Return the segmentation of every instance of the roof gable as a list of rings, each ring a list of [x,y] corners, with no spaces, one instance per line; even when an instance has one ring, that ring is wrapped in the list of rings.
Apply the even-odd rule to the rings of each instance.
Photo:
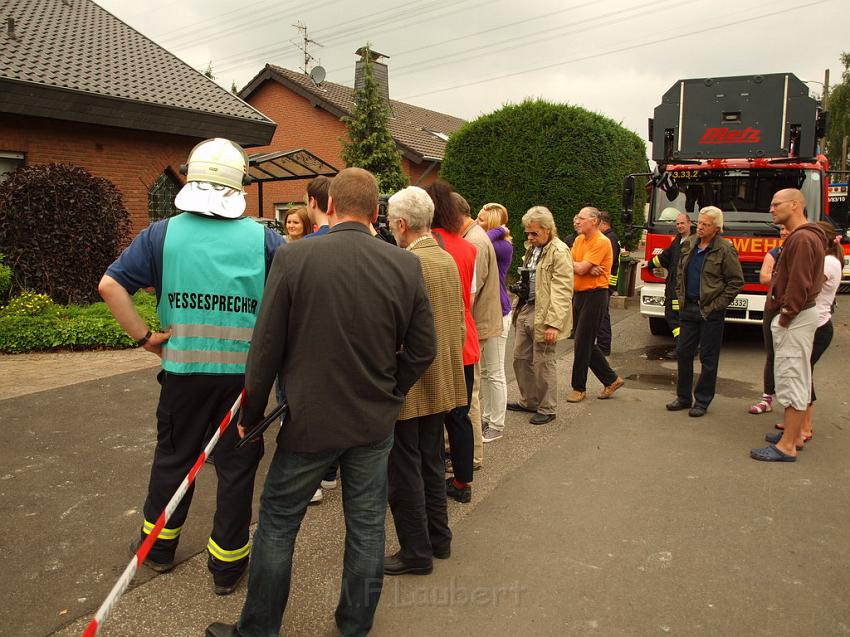
[[[443,160],[447,138],[464,124],[465,120],[445,114],[395,100],[390,100],[392,112],[389,122],[390,133],[407,157],[418,163],[424,160]],[[326,81],[316,86],[308,75],[271,64],[267,65],[238,95],[247,101],[253,92],[265,81],[272,80],[279,83],[338,117],[350,114],[354,107],[354,88]]]
[[[241,125],[244,137],[272,137],[274,122],[90,0],[0,0],[0,15],[14,20],[14,39],[6,34],[0,40],[0,81],[5,98],[0,97],[0,111],[17,112],[28,106],[27,114],[153,130],[171,127],[167,132],[204,136],[217,127],[222,135],[233,124]],[[151,117],[137,117],[145,112]],[[122,112],[109,114],[115,108]],[[205,116],[192,122],[199,114]]]

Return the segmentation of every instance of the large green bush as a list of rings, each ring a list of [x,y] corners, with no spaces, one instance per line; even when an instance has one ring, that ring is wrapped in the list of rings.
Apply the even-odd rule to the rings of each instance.
[[[515,262],[523,255],[521,216],[533,205],[544,205],[552,211],[561,237],[572,232],[572,217],[586,204],[611,212],[614,226],[622,241],[634,249],[640,231],[634,227],[624,228],[621,223],[623,178],[629,173],[646,171],[646,148],[639,136],[606,117],[575,106],[529,100],[517,105],[510,105],[468,123],[450,137],[440,175],[468,199],[474,213],[486,202],[499,202],[508,208],[512,233],[516,239]],[[642,223],[645,192],[637,192],[634,224]]]
[[[115,349],[136,347],[135,343],[114,319],[105,303],[101,302],[86,306],[62,306],[53,304],[47,296],[25,291],[12,299],[8,305],[0,310],[0,353],[17,353],[63,349],[79,350],[92,349]],[[140,291],[134,297],[134,304],[152,330],[160,329],[156,310],[156,300],[153,295]]]
[[[102,274],[130,239],[130,220],[119,193],[113,184],[105,179],[93,176],[84,169],[64,164],[48,164],[22,167],[10,174],[0,186],[0,249],[6,256],[5,261],[12,269],[12,293],[25,289],[47,294],[58,303],[90,303],[98,301],[97,284]]]

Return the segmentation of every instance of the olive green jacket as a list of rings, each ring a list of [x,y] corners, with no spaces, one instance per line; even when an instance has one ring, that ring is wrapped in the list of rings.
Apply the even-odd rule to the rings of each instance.
[[[549,243],[543,247],[543,252],[537,264],[535,272],[535,301],[534,338],[535,342],[543,342],[546,328],[553,327],[559,330],[557,340],[563,340],[569,336],[572,326],[573,272],[573,262],[571,253],[567,245],[557,237],[553,237]],[[523,261],[523,265],[527,264],[532,251],[530,243],[526,243],[526,251]]]
[[[701,314],[705,319],[714,311],[725,310],[743,288],[744,280],[742,269],[737,252],[733,245],[718,234],[713,239],[706,254],[700,278],[700,292],[699,305]],[[686,297],[686,278],[687,266],[700,238],[693,234],[681,246],[681,252],[677,266],[676,292],[680,308],[684,308]]]

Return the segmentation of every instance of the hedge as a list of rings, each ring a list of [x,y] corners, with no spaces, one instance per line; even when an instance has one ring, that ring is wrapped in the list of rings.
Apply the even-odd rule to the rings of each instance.
[[[509,105],[466,124],[452,135],[447,145],[440,175],[469,200],[474,214],[486,202],[499,202],[509,210],[509,224],[515,239],[515,264],[523,256],[521,216],[533,205],[544,205],[552,211],[561,237],[572,232],[572,217],[586,204],[611,212],[614,226],[623,243],[634,249],[641,231],[635,227],[624,228],[621,222],[623,178],[629,173],[647,171],[646,146],[639,136],[608,118],[579,107],[536,100],[528,100],[516,105]],[[642,224],[645,193],[640,188],[636,195],[634,225]]]
[[[26,291],[12,299],[8,305],[0,311],[0,353],[18,353],[64,349],[75,350],[98,349],[116,349],[137,347],[135,343],[113,318],[105,303],[101,302],[86,306],[56,306],[47,296]],[[140,291],[133,297],[136,308],[153,331],[160,327],[156,311],[156,300],[153,295]]]
[[[57,302],[82,304],[98,302],[97,285],[103,273],[131,239],[131,223],[120,193],[112,183],[102,177],[95,177],[82,168],[64,164],[36,164],[16,169],[0,183],[0,252],[5,253],[5,263],[13,269],[11,291],[33,290],[47,294]]]

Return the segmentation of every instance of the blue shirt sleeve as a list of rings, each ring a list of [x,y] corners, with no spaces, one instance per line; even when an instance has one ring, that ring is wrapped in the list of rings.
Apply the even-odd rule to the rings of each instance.
[[[156,222],[143,230],[109,267],[106,273],[124,287],[131,296],[140,289],[150,287],[155,287],[157,299],[159,299],[162,283],[163,249],[168,219]]]
[[[266,276],[268,275],[275,253],[280,246],[286,244],[282,236],[270,228],[266,227],[265,230],[265,250],[266,272]]]

